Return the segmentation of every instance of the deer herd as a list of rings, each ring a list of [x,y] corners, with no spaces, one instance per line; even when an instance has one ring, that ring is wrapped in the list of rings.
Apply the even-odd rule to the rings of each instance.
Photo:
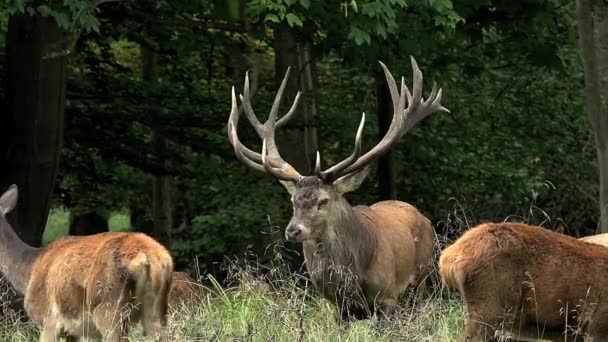
[[[286,72],[265,122],[261,123],[253,110],[248,75],[241,96],[232,87],[232,105],[227,127],[228,137],[237,158],[250,168],[267,173],[278,179],[291,196],[293,214],[285,230],[285,240],[302,245],[306,269],[314,287],[320,295],[336,304],[341,318],[391,317],[401,296],[409,289],[424,290],[426,278],[437,268],[444,286],[458,291],[464,303],[465,319],[462,341],[520,340],[525,341],[608,341],[608,269],[608,233],[579,239],[538,227],[519,223],[484,223],[470,229],[442,251],[436,268],[437,239],[431,221],[412,205],[397,200],[381,201],[369,206],[351,206],[342,195],[357,189],[367,176],[372,162],[389,151],[399,138],[424,118],[437,111],[449,112],[441,103],[442,90],[434,85],[427,99],[422,96],[423,76],[412,57],[413,81],[411,92],[402,77],[399,86],[385,65],[379,62],[388,84],[393,107],[393,117],[385,136],[366,153],[362,153],[361,139],[365,123],[364,113],[355,137],[352,155],[324,170],[318,151],[313,175],[304,176],[282,158],[275,140],[275,132],[295,115],[301,93],[297,94],[288,112],[279,119],[278,113],[290,71]],[[199,289],[189,274],[174,271],[173,259],[165,247],[145,234],[108,232],[87,236],[69,236],[58,239],[43,248],[34,248],[21,241],[6,217],[18,203],[18,188],[13,184],[0,198],[0,272],[24,298],[24,307],[29,319],[41,328],[40,341],[56,341],[62,335],[68,342],[100,337],[107,341],[119,341],[125,338],[131,325],[141,322],[144,335],[164,339],[169,307],[184,305],[194,306],[199,300]],[[243,111],[262,142],[258,153],[244,145],[237,134],[239,117]]]

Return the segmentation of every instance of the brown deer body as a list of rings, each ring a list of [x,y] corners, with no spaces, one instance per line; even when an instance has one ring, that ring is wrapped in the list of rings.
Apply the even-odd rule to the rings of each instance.
[[[398,201],[381,201],[369,207],[361,206],[352,207],[341,197],[332,209],[334,216],[319,236],[302,240],[307,270],[316,289],[325,297],[341,305],[342,316],[351,315],[358,317],[366,317],[376,305],[381,307],[387,315],[396,306],[399,295],[411,285],[416,285],[430,273],[435,240],[433,228],[429,220],[414,207],[406,203]]]
[[[605,284],[608,280],[608,248],[583,241],[539,227],[516,223],[487,223],[475,227],[466,232],[454,243],[442,252],[439,263],[439,271],[444,282],[448,287],[457,289],[462,295],[466,309],[464,339],[468,341],[485,341],[494,340],[499,331],[522,338],[542,338],[561,342],[576,334],[604,341],[608,336],[608,304],[605,300],[608,294]]]
[[[285,116],[277,120],[278,110],[289,74],[288,69],[274,102],[267,121],[263,124],[259,122],[251,106],[248,76],[246,76],[243,94],[240,98],[242,108],[237,105],[236,94],[232,88],[232,109],[228,125],[229,139],[238,158],[251,168],[269,173],[280,180],[292,197],[294,212],[284,234],[287,240],[303,244],[306,266],[315,287],[323,296],[338,303],[342,315],[366,315],[379,308],[385,315],[393,311],[399,295],[410,285],[414,285],[427,273],[432,260],[435,238],[431,222],[411,205],[398,201],[383,201],[370,206],[351,207],[342,195],[358,188],[368,174],[370,163],[388,151],[404,133],[425,117],[436,111],[449,111],[440,105],[442,91],[434,86],[428,99],[422,99],[422,75],[415,61],[411,58],[414,75],[413,90],[411,94],[402,77],[400,90],[385,65],[380,63],[385,73],[394,106],[393,119],[387,133],[378,144],[365,154],[361,155],[361,138],[365,120],[364,113],[356,135],[354,151],[349,157],[328,169],[321,171],[321,159],[318,152],[314,176],[303,176],[280,157],[275,140],[275,130],[285,124],[294,114],[300,97],[298,93],[290,110]],[[239,139],[237,129],[241,109],[245,111],[247,117],[262,140],[262,152],[258,153],[244,146]]]
[[[118,341],[126,335],[128,324],[141,321],[146,335],[160,335],[166,319],[167,299],[173,266],[172,258],[166,249],[152,238],[140,233],[105,233],[89,236],[60,238],[44,248],[32,248],[19,239],[4,216],[17,204],[17,188],[13,185],[0,199],[0,261],[2,272],[19,292],[25,296],[24,305],[29,318],[42,328],[40,341],[56,341],[61,334],[68,335],[70,340],[82,337],[102,337],[107,341]]]

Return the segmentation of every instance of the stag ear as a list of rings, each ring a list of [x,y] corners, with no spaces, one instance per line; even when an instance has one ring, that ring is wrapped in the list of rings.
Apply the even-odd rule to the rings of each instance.
[[[281,184],[282,184],[292,197],[295,195],[296,191],[296,186],[294,182],[290,181],[279,180]]]
[[[5,215],[13,210],[17,203],[18,195],[18,189],[17,185],[13,184],[9,188],[0,198],[0,214]]]
[[[333,183],[334,188],[338,194],[342,195],[342,194],[356,190],[362,183],[369,173],[372,168],[368,165],[359,171],[354,173],[349,174],[339,178]]]

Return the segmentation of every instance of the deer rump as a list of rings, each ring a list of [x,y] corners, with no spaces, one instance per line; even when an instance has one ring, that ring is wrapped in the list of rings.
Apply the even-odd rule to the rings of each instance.
[[[608,294],[606,283],[608,279],[608,248],[588,243],[539,227],[516,223],[487,223],[473,228],[462,235],[457,241],[442,252],[439,263],[439,271],[443,281],[448,287],[457,289],[463,296],[466,310],[465,329],[466,340],[476,341],[492,339],[498,331],[505,331],[509,335],[538,338],[539,337],[563,339],[566,330],[580,334],[586,333],[590,336],[608,337],[608,303],[603,302]]]
[[[368,317],[373,309],[388,305],[390,309],[397,304],[398,298],[409,286],[417,285],[430,273],[435,242],[435,235],[430,221],[411,205],[400,201],[383,201],[370,206],[357,206],[352,209],[360,229],[337,230],[334,241],[324,241],[325,246],[314,240],[304,242],[304,251],[306,259],[306,266],[315,287],[324,297],[338,303],[343,316],[353,316],[359,318]]]
[[[86,336],[95,337],[124,334],[127,324],[142,320],[145,334],[160,334],[159,322],[164,322],[167,309],[167,295],[171,280],[173,265],[172,258],[163,246],[148,236],[138,233],[103,233],[95,235],[80,237],[65,237],[52,242],[35,261],[25,296],[25,309],[31,319],[45,326],[50,324],[71,336]]]

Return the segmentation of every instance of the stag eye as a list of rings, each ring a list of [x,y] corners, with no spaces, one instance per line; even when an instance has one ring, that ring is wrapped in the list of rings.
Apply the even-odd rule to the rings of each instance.
[[[318,202],[318,209],[320,209],[327,204],[329,200],[326,198],[322,199]]]

